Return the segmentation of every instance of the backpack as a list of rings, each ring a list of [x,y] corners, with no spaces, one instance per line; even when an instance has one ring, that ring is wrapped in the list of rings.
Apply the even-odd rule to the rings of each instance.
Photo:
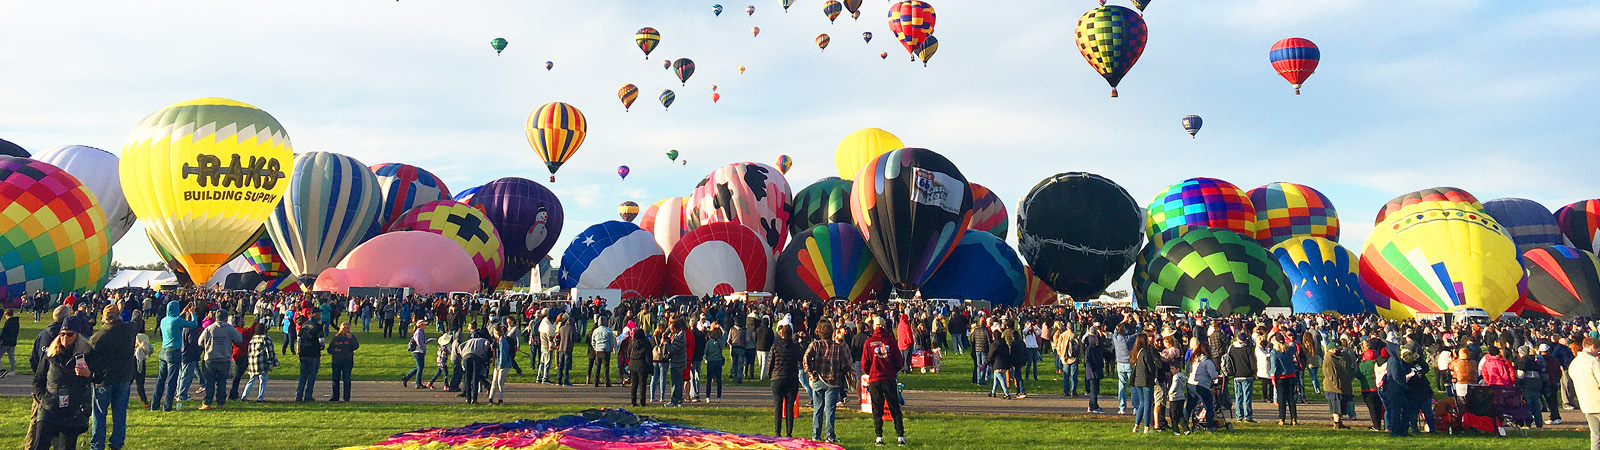
[[[654,345],[652,348],[652,361],[665,361],[669,359],[669,355],[664,341],[661,345]]]

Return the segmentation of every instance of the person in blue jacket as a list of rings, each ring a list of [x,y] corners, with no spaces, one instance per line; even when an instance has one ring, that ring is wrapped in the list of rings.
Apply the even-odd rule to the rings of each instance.
[[[186,329],[195,328],[199,325],[191,307],[185,308],[177,300],[167,302],[167,314],[159,321],[158,328],[161,333],[162,345],[158,360],[159,366],[154,396],[151,403],[151,410],[172,411],[174,401],[177,396],[177,384],[182,362],[183,350],[183,334]]]

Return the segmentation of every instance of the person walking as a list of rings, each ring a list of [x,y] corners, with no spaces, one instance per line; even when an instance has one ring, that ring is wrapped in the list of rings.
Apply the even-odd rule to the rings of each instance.
[[[321,330],[320,319],[315,315],[308,315],[307,320],[299,329],[297,335],[297,353],[299,357],[300,369],[296,392],[296,402],[309,402],[314,400],[313,393],[314,384],[320,369],[321,355],[324,349],[324,345],[321,338]]]
[[[1149,433],[1154,421],[1152,414],[1153,404],[1153,388],[1158,385],[1157,379],[1160,365],[1159,357],[1153,347],[1149,343],[1149,339],[1144,333],[1132,333],[1133,340],[1132,345],[1128,346],[1128,366],[1130,370],[1128,379],[1129,399],[1133,408],[1134,422],[1132,433],[1140,433]]]
[[[101,317],[101,326],[89,340],[91,350],[88,357],[90,361],[91,375],[94,385],[90,449],[95,450],[104,450],[108,445],[115,450],[123,447],[126,433],[126,416],[129,399],[130,382],[133,378],[135,359],[135,346],[142,323],[122,322],[120,305],[114,303],[104,310]],[[108,414],[112,419],[112,426],[108,433],[106,423]]]
[[[1007,400],[1011,399],[1012,395],[1009,389],[1011,382],[1010,378],[1014,368],[1011,356],[1013,342],[1004,338],[1004,333],[1001,338],[991,340],[989,344],[989,354],[987,358],[989,365],[993,368],[991,389],[989,395],[994,398],[997,391]]]
[[[834,425],[836,409],[841,400],[840,396],[848,385],[850,374],[849,362],[846,355],[847,351],[842,342],[843,330],[834,330],[832,323],[824,320],[817,324],[815,331],[816,338],[805,351],[803,363],[807,377],[817,395],[812,421],[812,441],[824,441],[823,429],[826,429],[825,442],[838,443]]]
[[[803,351],[795,340],[790,322],[784,321],[779,323],[776,337],[768,351],[768,373],[764,375],[771,380],[771,387],[774,398],[774,436],[783,436],[792,437],[793,424],[797,413],[797,401],[799,389],[799,374],[800,360],[803,355]]]
[[[453,348],[459,333],[452,331],[448,331],[441,334],[437,340],[436,361],[437,368],[435,373],[426,384],[426,388],[435,390],[434,383],[443,378],[448,386],[451,378],[450,370],[451,366],[450,362],[453,354]],[[426,322],[423,322],[423,326],[426,326]],[[419,377],[418,382],[421,383]]]
[[[258,322],[256,333],[252,338],[249,346],[246,373],[249,379],[245,384],[241,393],[241,401],[248,400],[252,385],[256,387],[257,396],[255,401],[259,403],[265,401],[265,388],[271,371],[279,365],[274,344],[267,332],[269,328],[266,324]]]
[[[1329,403],[1329,408],[1333,429],[1349,429],[1343,422],[1342,418],[1347,405],[1351,402],[1353,391],[1352,381],[1355,376],[1353,369],[1355,365],[1352,356],[1344,349],[1350,344],[1347,341],[1328,346],[1320,365],[1322,372],[1321,386]]]
[[[1566,368],[1582,413],[1586,418],[1590,436],[1590,449],[1600,450],[1600,360],[1596,360],[1597,342],[1593,336],[1583,338],[1580,351],[1575,353],[1572,363]],[[1551,409],[1557,409],[1559,405],[1551,405]]]
[[[351,392],[354,353],[360,346],[358,339],[351,330],[351,322],[343,322],[336,335],[328,342],[327,351],[330,356],[331,386],[333,393],[329,402],[349,402]]]
[[[200,410],[207,410],[224,406],[229,394],[227,383],[230,378],[229,373],[232,367],[232,356],[233,346],[242,341],[242,337],[232,325],[227,322],[228,318],[222,311],[213,311],[211,315],[212,324],[201,331],[198,340],[203,350],[203,362],[205,375],[202,379],[202,386],[205,393]]]
[[[593,354],[589,362],[588,378],[596,388],[600,386],[600,378],[603,374],[606,388],[612,387],[612,380],[610,368],[612,354],[616,347],[616,335],[604,321],[596,321],[596,326],[589,338],[589,346]]]
[[[708,403],[713,399],[711,386],[715,382],[715,401],[720,402],[723,395],[723,367],[725,360],[723,349],[726,345],[727,339],[724,335],[724,330],[720,324],[713,324],[707,337],[703,355],[705,367],[704,385],[701,389],[704,393]]]
[[[898,350],[893,336],[886,328],[887,322],[882,316],[874,316],[872,320],[872,336],[864,343],[859,370],[867,376],[867,393],[870,397],[872,414],[876,438],[875,445],[883,446],[883,414],[886,409],[890,414],[900,446],[906,446],[902,409],[900,405],[897,383],[898,373],[905,362]]]
[[[1271,373],[1278,402],[1278,425],[1298,425],[1296,393],[1298,388],[1298,367],[1295,361],[1295,355],[1284,341],[1280,339],[1272,342],[1272,350],[1269,357],[1272,369]]]
[[[626,347],[628,355],[628,374],[630,381],[631,406],[646,406],[649,394],[648,380],[652,373],[652,343],[648,334],[641,328],[635,328],[631,337],[627,339]]]
[[[57,449],[62,450],[77,448],[77,438],[89,428],[92,398],[91,383],[91,369],[86,358],[92,348],[87,339],[80,336],[89,329],[88,321],[79,315],[65,318],[56,336],[48,342],[33,376],[33,397],[38,404],[38,410],[32,415],[29,427],[32,440],[26,443],[28,449],[35,450]]]
[[[158,326],[162,336],[162,350],[158,357],[158,372],[155,390],[151,406],[151,410],[173,411],[175,399],[178,395],[177,388],[183,357],[184,341],[182,337],[184,330],[199,326],[193,315],[192,306],[186,308],[178,301],[174,300],[167,303],[166,316],[161,319]]]
[[[424,360],[427,349],[426,320],[418,320],[413,325],[413,331],[407,345],[407,350],[413,358],[415,364],[414,368],[402,377],[402,387],[408,387],[411,380],[416,379],[416,389],[425,389],[424,383],[420,381],[424,371]]]
[[[143,332],[143,325],[144,321],[141,313],[135,312],[133,325],[141,330],[135,335],[134,356],[135,360],[132,383],[137,390],[144,408],[149,410],[151,403],[146,389],[147,371],[147,362],[149,357],[157,352],[151,343],[147,334]]]
[[[1191,396],[1194,400],[1191,404],[1191,409],[1199,409],[1204,412],[1205,422],[1201,424],[1209,432],[1215,431],[1217,422],[1216,418],[1215,397],[1213,389],[1222,378],[1215,362],[1211,357],[1211,348],[1206,342],[1196,338],[1193,343],[1188,383]]]
[[[504,404],[504,399],[506,378],[516,361],[515,344],[511,341],[515,339],[502,327],[495,327],[492,335],[497,341],[491,381],[488,398],[489,404]]]

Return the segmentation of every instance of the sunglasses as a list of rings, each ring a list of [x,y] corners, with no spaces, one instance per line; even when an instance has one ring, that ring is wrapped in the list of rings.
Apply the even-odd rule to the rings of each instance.
[[[61,336],[70,337],[74,337],[78,334],[77,333],[70,331],[63,331],[58,334]]]

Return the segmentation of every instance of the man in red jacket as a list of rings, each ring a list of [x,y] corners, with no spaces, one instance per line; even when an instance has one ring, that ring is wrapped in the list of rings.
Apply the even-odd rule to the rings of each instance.
[[[897,373],[905,365],[902,355],[898,350],[896,340],[892,334],[886,330],[886,320],[881,317],[872,317],[873,332],[871,337],[863,345],[860,369],[868,378],[867,389],[872,401],[872,414],[877,438],[874,444],[883,446],[883,412],[886,407],[890,412],[898,438],[898,443],[901,447],[906,445],[902,414],[897,389]]]

